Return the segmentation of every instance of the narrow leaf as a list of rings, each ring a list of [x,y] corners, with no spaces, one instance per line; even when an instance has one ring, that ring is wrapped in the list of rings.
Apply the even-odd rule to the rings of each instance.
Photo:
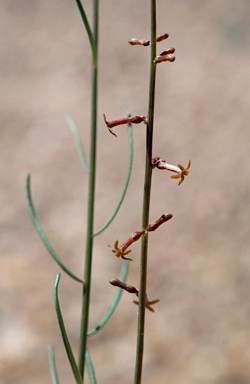
[[[49,345],[48,348],[49,362],[51,375],[52,381],[53,384],[59,384],[59,380],[57,372],[55,360],[54,349],[52,345]]]
[[[90,355],[88,351],[89,350],[86,350],[85,357],[86,367],[87,365],[87,370],[89,378],[90,384],[95,384],[97,383],[95,375],[94,369]]]
[[[72,117],[69,113],[65,113],[64,116],[70,129],[75,141],[82,166],[86,173],[89,173],[89,169],[87,164],[86,159],[82,145],[81,140],[78,129]]]
[[[119,201],[113,213],[106,223],[99,230],[94,233],[94,236],[96,236],[103,232],[112,222],[116,216],[124,200],[128,187],[131,176],[132,167],[133,163],[133,138],[132,125],[128,123],[128,132],[129,152],[129,158],[128,169],[125,184]]]
[[[108,321],[114,312],[120,300],[123,293],[123,290],[120,288],[116,288],[116,290],[112,301],[111,304],[106,313],[96,327],[88,332],[88,336],[92,336],[94,335],[102,329]],[[120,281],[125,282],[127,278],[129,267],[129,261],[123,259],[121,271],[119,279]]]
[[[88,36],[92,51],[92,54],[94,66],[98,65],[97,64],[97,49],[94,37],[90,26],[85,12],[81,2],[80,0],[76,0],[77,5],[81,15],[85,28]]]
[[[57,274],[54,287],[54,304],[58,322],[61,333],[61,334],[65,348],[71,368],[77,384],[82,384],[82,378],[77,366],[71,347],[66,331],[63,319],[61,312],[58,296],[58,287],[60,279],[60,274]]]
[[[31,192],[30,181],[31,177],[29,173],[26,178],[26,195],[27,197],[29,210],[32,222],[40,238],[50,254],[56,262],[64,271],[66,273],[72,278],[77,281],[83,283],[83,281],[71,272],[65,265],[58,256],[51,245],[48,238],[43,230],[36,214],[32,199]]]

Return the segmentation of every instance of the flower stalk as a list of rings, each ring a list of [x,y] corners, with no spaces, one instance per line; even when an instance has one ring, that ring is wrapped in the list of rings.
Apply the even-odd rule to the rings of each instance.
[[[156,56],[156,0],[151,0],[150,6],[151,22],[150,68],[149,90],[148,109],[148,117],[146,139],[146,151],[145,166],[144,187],[144,191],[142,213],[142,228],[145,230],[149,223],[150,200],[151,192],[152,166],[151,165],[153,141],[154,114],[155,104],[155,94],[156,72],[156,63],[153,61]],[[142,379],[143,356],[144,350],[144,340],[145,318],[145,310],[147,297],[146,293],[147,281],[147,266],[148,244],[148,235],[146,232],[141,238],[140,272],[139,304],[138,310],[137,338],[135,372],[134,377],[134,384],[140,384]]]

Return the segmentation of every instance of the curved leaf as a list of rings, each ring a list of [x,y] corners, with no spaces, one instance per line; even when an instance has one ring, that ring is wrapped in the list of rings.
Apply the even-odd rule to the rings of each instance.
[[[94,236],[96,236],[103,232],[112,222],[116,216],[124,200],[128,187],[131,175],[132,168],[133,162],[133,138],[132,125],[128,123],[128,132],[129,152],[129,161],[127,175],[123,191],[122,192],[120,199],[113,213],[106,223],[99,230],[94,233]]]
[[[114,312],[119,302],[123,292],[124,291],[120,288],[116,288],[116,290],[112,301],[111,304],[106,313],[101,320],[97,326],[88,332],[88,336],[92,336],[94,335],[102,329],[108,321]],[[121,271],[119,279],[120,281],[125,282],[128,274],[129,266],[129,261],[123,259]]]
[[[77,384],[82,384],[82,378],[77,366],[68,338],[65,327],[63,319],[61,312],[58,296],[58,287],[60,279],[60,274],[57,274],[54,287],[54,301],[55,309],[59,326],[61,333],[61,334],[65,348],[71,368],[75,378]]]
[[[64,116],[70,129],[75,141],[82,166],[86,173],[89,173],[89,169],[87,164],[85,155],[83,149],[82,145],[81,140],[78,129],[72,117],[69,113],[65,113]]]
[[[76,0],[77,5],[79,10],[88,36],[92,51],[92,54],[94,66],[98,65],[97,64],[97,49],[94,37],[90,26],[85,12],[80,0]]]
[[[86,350],[85,356],[85,360],[87,368],[87,370],[89,378],[90,384],[95,384],[97,383],[96,379],[93,365],[88,350]]]
[[[34,226],[40,238],[50,254],[56,262],[64,271],[66,273],[72,278],[77,281],[83,283],[82,279],[81,279],[72,273],[65,265],[58,256],[51,245],[46,235],[43,230],[36,214],[32,199],[31,193],[30,182],[31,177],[29,173],[26,178],[26,193],[30,215]]]

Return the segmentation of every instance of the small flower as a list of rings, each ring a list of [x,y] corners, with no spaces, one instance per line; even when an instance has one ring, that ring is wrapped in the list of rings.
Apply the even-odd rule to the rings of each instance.
[[[111,129],[119,125],[128,124],[138,124],[142,122],[147,123],[147,117],[145,116],[140,116],[128,117],[112,121],[107,121],[106,118],[105,114],[103,114],[104,120],[108,128],[110,133],[117,137],[117,135]]]
[[[155,312],[154,308],[152,308],[152,305],[157,303],[161,300],[160,299],[156,299],[151,301],[149,301],[146,295],[146,300],[145,307],[152,312]],[[133,303],[137,305],[139,305],[139,301],[133,300]]]
[[[118,246],[118,241],[117,239],[114,243],[114,247],[112,250],[113,254],[114,252],[117,257],[120,257],[125,260],[129,260],[132,261],[132,259],[124,257],[126,255],[132,251],[127,249],[131,244],[140,239],[141,236],[146,233],[146,230],[143,229],[138,231],[132,233],[128,239],[119,247]]]
[[[191,165],[191,161],[190,159],[186,168],[185,168],[180,164],[178,164],[179,169],[180,167],[181,173],[178,175],[174,175],[170,177],[174,179],[179,179],[179,178],[181,179],[179,183],[177,184],[180,185],[184,180],[185,176],[188,176],[190,172],[189,170]]]
[[[178,185],[180,185],[184,180],[185,176],[188,176],[190,172],[189,170],[191,165],[191,161],[190,159],[186,168],[185,168],[180,164],[177,165],[177,166],[166,163],[166,161],[161,159],[158,157],[152,159],[152,165],[153,167],[157,167],[159,169],[164,169],[175,173],[178,175],[171,176],[171,178],[176,179],[181,179]]]
[[[113,254],[114,252],[117,258],[121,257],[123,260],[127,260],[132,261],[132,259],[130,258],[125,257],[125,255],[129,254],[132,251],[130,250],[125,250],[127,251],[121,250],[118,246],[118,241],[117,239],[114,243],[114,248],[112,250]]]
[[[175,48],[170,48],[164,51],[159,55],[155,57],[154,62],[155,63],[160,63],[165,61],[169,61],[171,62],[175,61],[175,56],[172,54],[175,52]]]

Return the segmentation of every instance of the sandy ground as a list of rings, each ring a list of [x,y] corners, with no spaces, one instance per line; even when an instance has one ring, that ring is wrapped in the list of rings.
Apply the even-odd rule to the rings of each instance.
[[[250,384],[250,242],[249,217],[250,210],[249,113],[250,87],[249,81],[250,13],[250,0],[177,0],[158,0],[158,33],[169,32],[170,38],[159,46],[159,52],[171,46],[176,47],[176,62],[159,65],[157,76],[154,153],[172,163],[185,165],[192,158],[191,174],[179,188],[166,172],[154,170],[151,213],[151,222],[168,211],[174,215],[173,219],[150,236],[148,290],[149,298],[160,298],[156,314],[147,313],[143,384]],[[0,331],[0,384],[42,384],[51,382],[47,359],[47,345],[51,343],[55,346],[60,383],[74,383],[60,337],[53,306],[53,287],[55,276],[59,269],[47,254],[31,224],[25,198],[25,177],[29,171],[32,175],[32,191],[38,215],[56,251],[75,273],[82,275],[86,225],[86,197],[87,177],[82,170],[72,137],[63,116],[64,112],[70,112],[77,123],[88,156],[90,108],[90,49],[74,0],[29,1],[1,0],[0,23],[1,128],[0,153],[1,186]],[[108,134],[102,119],[103,111],[110,120],[124,116],[128,109],[139,116],[147,113],[149,50],[143,47],[131,47],[126,41],[132,37],[149,38],[149,2],[106,0],[100,5],[100,83],[96,220],[95,224],[98,229],[111,214],[120,195],[126,174],[128,156],[126,128],[117,128],[118,139]],[[143,184],[145,137],[144,125],[134,126],[134,169],[128,194],[116,220],[95,242],[90,326],[96,325],[109,305],[114,289],[107,283],[110,277],[119,275],[120,260],[114,257],[109,248],[117,238],[121,242],[141,226],[141,203]],[[129,294],[125,294],[116,313],[103,331],[88,342],[99,383],[133,383],[137,311]],[[81,288],[63,274],[60,287],[61,304],[69,337],[77,354]],[[128,282],[138,286],[139,244],[135,244]],[[91,15],[91,4],[85,1],[88,15]]]

